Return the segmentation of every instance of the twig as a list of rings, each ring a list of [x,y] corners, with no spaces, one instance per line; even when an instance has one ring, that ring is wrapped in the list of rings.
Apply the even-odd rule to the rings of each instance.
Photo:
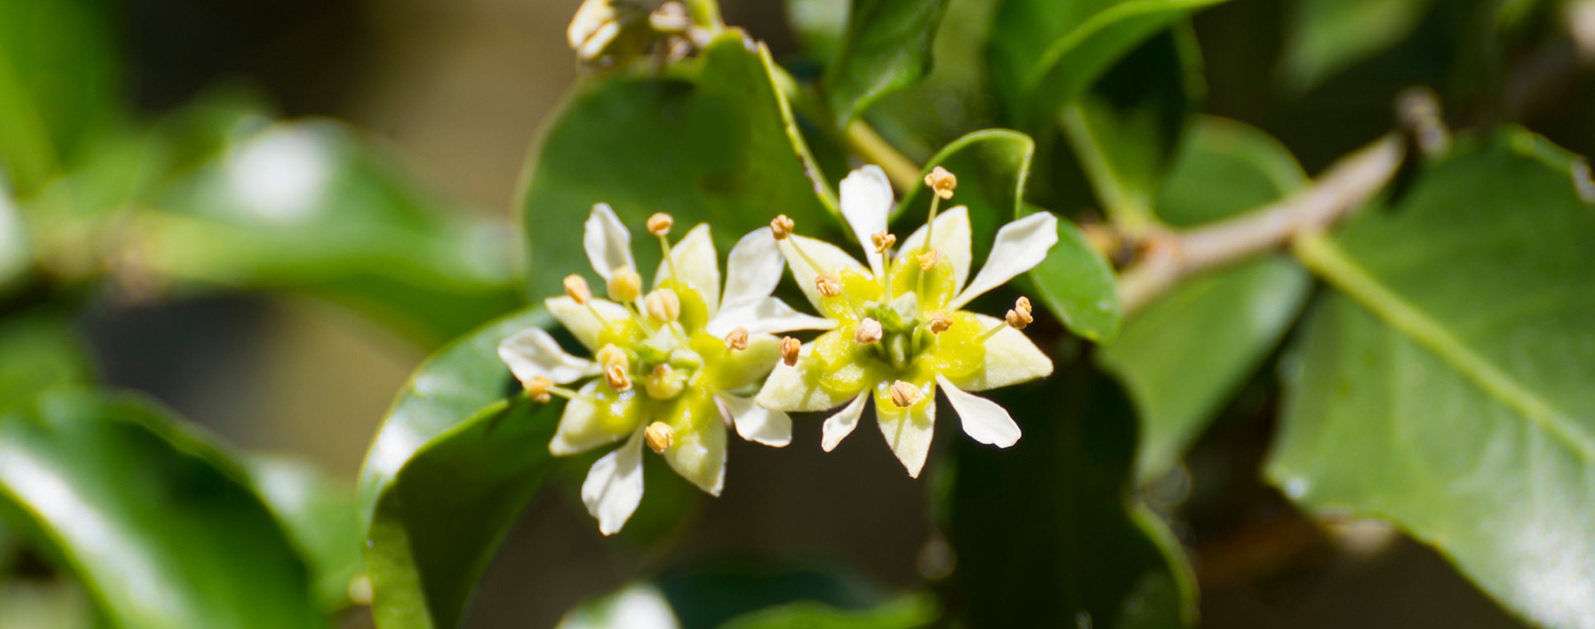
[[[894,186],[905,194],[919,184],[920,167],[900,152],[868,125],[860,120],[849,125],[845,134],[845,138],[850,148],[868,162],[880,166]]]
[[[1184,278],[1286,245],[1298,234],[1325,228],[1381,190],[1400,166],[1406,148],[1398,136],[1388,136],[1343,158],[1328,168],[1314,185],[1282,201],[1220,222],[1183,232],[1162,232],[1149,235],[1147,248],[1141,260],[1121,274],[1119,285],[1121,304],[1127,314],[1149,304]]]

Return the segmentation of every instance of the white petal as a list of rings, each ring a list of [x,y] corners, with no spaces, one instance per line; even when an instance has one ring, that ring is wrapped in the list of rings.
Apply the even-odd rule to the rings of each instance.
[[[820,386],[809,384],[818,377],[809,373],[814,367],[815,361],[809,360],[812,344],[804,344],[797,365],[789,366],[782,362],[778,362],[755,399],[758,404],[769,409],[790,412],[808,412],[828,410],[841,405],[856,396],[859,392],[833,393]]]
[[[752,398],[732,395],[719,395],[719,399],[730,414],[737,432],[743,439],[774,447],[786,447],[791,441],[792,426],[790,418],[785,412],[767,409],[757,405]]]
[[[671,258],[675,261],[676,269],[681,275],[681,281],[698,290],[708,305],[708,312],[712,314],[718,311],[719,305],[720,278],[717,253],[707,224],[700,224],[689,232],[686,237],[671,247]],[[655,276],[654,285],[658,286],[662,279],[669,275],[669,266],[662,260]]]
[[[621,267],[637,269],[630,248],[630,233],[611,208],[606,203],[598,203],[594,207],[585,225],[583,240],[585,249],[590,262],[598,275],[607,280],[612,276],[613,269]]]
[[[1057,243],[1057,218],[1048,212],[1038,212],[1003,226],[998,232],[990,255],[985,265],[970,284],[948,305],[950,309],[960,308],[974,298],[1003,284],[1015,277],[1030,270],[1044,260],[1049,249]]]
[[[716,337],[722,337],[736,327],[744,327],[752,334],[774,334],[798,330],[825,330],[833,328],[837,325],[836,321],[799,312],[778,298],[766,296],[752,301],[728,304],[704,327],[707,333]]]
[[[976,319],[984,330],[1002,325],[1001,330],[986,341],[986,358],[981,368],[966,376],[962,376],[952,380],[958,387],[967,391],[982,391],[1024,382],[1048,376],[1053,372],[1053,363],[1023,332],[1005,326],[1002,321],[988,316],[976,314]]]
[[[545,299],[545,305],[551,314],[581,343],[587,348],[596,352],[599,348],[597,345],[603,326],[586,306],[577,304],[567,296]],[[631,316],[626,308],[614,302],[599,298],[594,298],[589,301],[597,312],[607,320],[616,321],[624,321]]]
[[[769,229],[760,228],[744,236],[732,249],[727,260],[727,275],[722,304],[726,305],[746,301],[752,301],[769,296],[778,284],[785,269],[784,261]]]
[[[940,213],[935,221],[934,236],[935,242],[931,245],[948,259],[954,271],[955,291],[961,290],[968,278],[972,262],[971,229],[967,207],[959,206]],[[922,226],[898,247],[899,252],[913,252],[924,244],[926,228]]]
[[[644,583],[638,583],[626,587],[618,592],[580,605],[567,612],[560,620],[554,629],[680,629],[680,623],[676,618],[668,600],[657,587]],[[587,4],[597,4],[595,0]]]
[[[555,434],[549,445],[550,453],[556,456],[567,456],[581,453],[620,440],[626,436],[625,432],[615,433],[596,417],[597,408],[590,402],[579,398],[567,402],[561,417]],[[590,395],[597,385],[597,381],[593,381],[582,387],[580,392],[584,397]]]
[[[713,496],[719,496],[723,490],[726,455],[726,428],[718,417],[701,424],[694,430],[677,432],[672,446],[664,452],[663,457],[679,475]]]
[[[824,451],[830,452],[846,437],[856,428],[870,394],[866,392],[856,397],[845,407],[825,420],[822,429],[822,447]]]
[[[518,379],[524,382],[535,376],[545,377],[557,384],[566,384],[583,377],[596,374],[597,370],[592,362],[566,353],[548,332],[540,328],[528,328],[505,339],[498,345],[498,354]]]
[[[959,418],[964,431],[977,442],[1006,448],[1015,444],[1021,436],[1021,431],[1005,408],[993,401],[964,392],[955,386],[943,376],[937,375],[937,382],[947,396]]]
[[[817,272],[792,244],[795,240],[798,247],[818,264],[823,272],[836,276],[845,269],[873,277],[864,266],[851,256],[836,246],[823,241],[794,235],[785,240],[779,241],[780,249],[786,259],[796,281],[806,296],[816,309],[821,309],[822,296],[818,293],[815,283]]]
[[[593,464],[582,486],[582,498],[590,514],[599,520],[600,531],[605,535],[612,535],[618,532],[640,504],[644,489],[643,483],[641,450],[643,431],[637,430],[625,444],[601,458]]]
[[[877,422],[890,447],[911,476],[917,478],[924,465],[932,442],[936,404],[934,398],[934,386],[926,395],[931,398],[905,411],[879,402],[875,405]]]
[[[839,188],[841,211],[848,222],[866,253],[866,258],[875,274],[880,275],[882,268],[881,256],[875,252],[872,238],[873,234],[886,230],[888,217],[893,205],[893,193],[889,181],[883,171],[878,166],[868,165],[851,173],[841,181]]]

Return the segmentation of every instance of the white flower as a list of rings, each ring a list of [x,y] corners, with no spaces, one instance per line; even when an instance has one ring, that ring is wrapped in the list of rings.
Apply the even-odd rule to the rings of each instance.
[[[769,232],[761,229],[747,235],[730,252],[723,294],[716,251],[707,225],[698,225],[673,247],[662,232],[659,237],[666,254],[655,275],[654,291],[623,304],[593,296],[578,276],[567,280],[567,296],[548,299],[545,306],[593,356],[592,360],[566,353],[548,332],[532,327],[503,340],[498,354],[534,396],[560,395],[568,400],[549,451],[558,456],[571,455],[623,440],[622,445],[594,463],[582,488],[583,500],[605,534],[615,534],[638,506],[643,492],[641,449],[645,444],[659,452],[676,471],[708,493],[718,496],[724,481],[726,425],[733,425],[743,438],[779,448],[790,442],[791,422],[786,413],[758,407],[747,394],[780,358],[780,342],[772,333],[800,329],[824,329],[834,322],[800,313],[770,294],[782,275],[783,262]],[[637,273],[630,246],[631,234],[607,205],[598,204],[586,223],[583,243],[594,271],[611,285]],[[575,391],[563,387],[585,381]]]
[[[890,446],[911,475],[917,477],[923,466],[933,434],[936,390],[944,391],[966,433],[979,442],[1008,448],[1020,438],[1021,430],[1003,407],[971,393],[1044,377],[1052,372],[1052,362],[1019,330],[1030,321],[1030,303],[1023,297],[1005,321],[960,310],[968,302],[1038,265],[1057,241],[1057,219],[1049,213],[1036,213],[1001,227],[986,265],[966,284],[972,262],[970,224],[966,207],[956,207],[937,216],[938,201],[953,192],[949,173],[926,182],[936,190],[929,223],[904,240],[895,258],[889,249],[896,239],[886,232],[887,218],[893,204],[890,187],[880,168],[869,166],[851,173],[841,184],[842,211],[865,251],[865,264],[829,243],[793,235],[779,242],[794,275],[812,304],[837,326],[802,348],[795,365],[777,365],[755,400],[761,405],[780,412],[820,411],[846,405],[824,422],[822,446],[829,452],[855,428],[869,398],[873,395],[878,423]]]

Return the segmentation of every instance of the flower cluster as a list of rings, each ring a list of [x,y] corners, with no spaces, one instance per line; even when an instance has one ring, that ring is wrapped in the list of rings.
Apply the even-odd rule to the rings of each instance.
[[[971,234],[967,208],[960,206],[938,214],[940,201],[952,198],[957,179],[938,167],[925,181],[934,193],[928,223],[901,243],[886,228],[894,197],[882,170],[872,166],[852,172],[841,185],[842,212],[866,252],[863,264],[833,244],[797,235],[795,223],[784,216],[742,238],[728,255],[724,288],[709,226],[700,224],[672,245],[672,217],[656,213],[646,224],[664,252],[650,292],[646,292],[631,251],[631,234],[607,205],[596,205],[585,226],[584,246],[594,271],[604,280],[608,300],[594,295],[581,275],[567,277],[564,296],[546,300],[548,310],[593,357],[569,355],[547,331],[532,327],[503,340],[498,353],[532,398],[547,402],[557,395],[568,400],[549,451],[567,456],[623,441],[591,467],[581,497],[605,534],[617,532],[641,502],[643,445],[704,491],[717,496],[723,487],[727,427],[751,441],[779,448],[791,442],[790,412],[841,409],[823,422],[823,447],[828,452],[853,431],[871,398],[885,439],[913,477],[922,470],[932,436],[938,388],[948,398],[966,433],[979,442],[1008,448],[1020,438],[1020,428],[1000,405],[970,393],[1048,376],[1053,364],[1021,331],[1032,319],[1030,302],[1022,296],[1003,320],[962,310],[970,301],[1038,265],[1057,240],[1055,216],[1038,212],[1000,228],[987,264],[970,280]],[[799,312],[771,294],[788,267],[820,317]],[[824,331],[809,343],[778,334],[800,330]]]

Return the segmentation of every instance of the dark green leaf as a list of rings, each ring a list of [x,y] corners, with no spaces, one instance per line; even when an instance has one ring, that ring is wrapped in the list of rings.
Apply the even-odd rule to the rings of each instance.
[[[1030,273],[1042,305],[1067,325],[1076,334],[1098,343],[1112,343],[1119,335],[1123,313],[1117,290],[1117,283],[1110,264],[1069,219],[1060,218],[1058,224],[1058,242],[1043,262]]]
[[[1595,349],[1589,315],[1595,308],[1595,208],[1578,196],[1570,155],[1525,131],[1510,128],[1488,137],[1462,137],[1449,155],[1422,167],[1403,196],[1370,207],[1334,238],[1307,238],[1297,247],[1300,258],[1342,292],[1322,302],[1301,345],[1300,372],[1290,377],[1282,434],[1266,474],[1293,499],[1317,511],[1388,518],[1439,549],[1468,576],[1518,614],[1544,626],[1577,627],[1595,616],[1595,583],[1588,574],[1595,561],[1595,391]]]
[[[1192,625],[1195,617],[1194,582],[1179,546],[1155,518],[1131,498],[1136,423],[1130,402],[1113,380],[1086,368],[1064,365],[1046,382],[994,392],[993,397],[1011,411],[1024,430],[1024,436],[1014,447],[999,451],[961,438],[955,448],[954,478],[949,497],[949,538],[958,559],[953,578],[962,603],[952,610],[972,627],[1021,627],[1047,618],[1070,626],[1117,627],[1175,627]]]
[[[255,457],[246,461],[247,469],[258,492],[279,519],[311,569],[317,600],[325,611],[334,611],[349,606],[349,583],[360,573],[362,536],[352,487],[326,476],[309,464],[291,459],[268,457]]]
[[[1005,0],[1000,3],[989,45],[992,86],[1006,121],[1035,135],[1052,124],[1059,106],[1079,96],[1123,56],[1161,30],[1199,9],[1224,0],[1085,0],[1061,3],[1054,0]]]
[[[787,0],[785,4],[788,21],[806,55],[819,62],[829,62],[841,47],[848,23],[850,0]]]
[[[0,502],[22,516],[84,585],[104,613],[117,626],[134,628],[211,627],[261,628],[310,627],[324,624],[313,601],[307,570],[288,537],[227,455],[160,411],[134,399],[74,390],[49,393],[0,417]]]
[[[856,610],[841,609],[823,603],[805,601],[774,606],[737,617],[721,625],[719,629],[812,629],[816,628],[837,629],[911,629],[930,626],[937,618],[937,608],[933,599],[927,596],[905,596],[871,608]]]
[[[652,212],[670,212],[679,226],[710,222],[720,250],[725,252],[744,234],[765,225],[777,214],[785,213],[802,225],[829,225],[837,214],[832,194],[802,143],[783,96],[772,81],[768,50],[745,42],[735,30],[713,41],[698,58],[655,75],[636,73],[592,79],[576,87],[535,148],[526,180],[530,183],[521,204],[528,249],[526,272],[531,295],[557,295],[563,277],[586,267],[581,228],[595,202],[606,202],[636,232]],[[650,270],[660,257],[657,249],[643,244],[635,248],[641,268]]]
[[[918,83],[932,68],[932,45],[949,0],[854,0],[845,36],[838,54],[831,62],[822,81],[837,127],[844,127],[885,94]]]
[[[85,349],[66,323],[55,318],[43,315],[22,315],[11,317],[0,324],[0,410],[30,400],[34,394],[54,386],[87,381],[91,371]]]
[[[1168,470],[1228,399],[1278,343],[1306,300],[1311,281],[1303,269],[1285,257],[1268,257],[1220,269],[1182,285],[1129,320],[1117,342],[1096,355],[1102,367],[1120,378],[1135,399],[1142,423],[1137,470],[1143,482]],[[1263,132],[1235,122],[1207,118],[1194,128],[1159,197],[1158,217],[1171,224],[1188,226],[1226,217],[1269,204],[1305,185],[1305,177],[1289,152]]]
[[[986,77],[986,43],[996,5],[986,0],[951,0],[931,48],[935,64],[924,81],[884,96],[870,110],[869,123],[911,159],[920,160],[932,155],[938,148],[962,136],[970,130],[997,126],[997,115]]]
[[[1280,69],[1287,86],[1297,91],[1304,91],[1320,83],[1333,74],[1393,46],[1413,31],[1435,0],[1293,0],[1285,33],[1286,47]]]
[[[365,560],[375,593],[373,611],[380,625],[403,627],[455,627],[476,584],[506,530],[555,466],[548,452],[560,405],[536,405],[519,395],[510,375],[497,356],[496,346],[506,336],[528,327],[548,325],[551,319],[538,307],[493,322],[444,348],[420,367],[400,395],[373,443],[361,475],[359,499],[362,516],[368,525]]]

